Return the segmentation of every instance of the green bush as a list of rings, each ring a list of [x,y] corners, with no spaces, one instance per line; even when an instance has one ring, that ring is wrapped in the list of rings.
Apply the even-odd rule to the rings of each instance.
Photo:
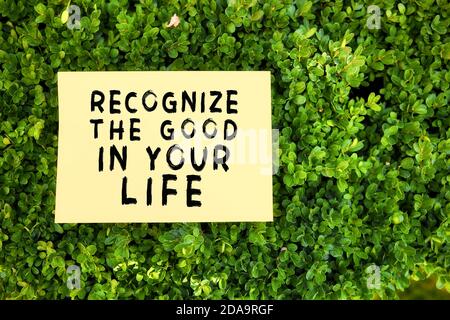
[[[394,298],[414,280],[436,274],[438,287],[450,287],[449,169],[450,165],[449,92],[450,69],[449,4],[448,0],[398,1],[324,1],[190,0],[180,1],[74,0],[81,10],[81,29],[70,29],[60,20],[68,1],[0,0],[0,299],[72,298],[89,299],[143,298],[164,299],[273,298],[277,299]],[[274,223],[130,224],[54,224],[54,214],[57,149],[57,72],[62,70],[268,70],[272,71],[273,127],[280,130],[280,171],[274,178]],[[81,289],[68,290],[66,268],[71,265],[81,266]],[[381,29],[369,29],[366,24],[370,4],[381,7]],[[367,287],[367,267],[380,266],[380,288]],[[175,12],[182,21],[177,28],[168,28],[166,24]]]
[[[450,292],[445,290],[436,290],[436,283],[435,278],[431,277],[427,279],[422,281],[413,281],[407,290],[399,294],[401,300],[450,300]]]

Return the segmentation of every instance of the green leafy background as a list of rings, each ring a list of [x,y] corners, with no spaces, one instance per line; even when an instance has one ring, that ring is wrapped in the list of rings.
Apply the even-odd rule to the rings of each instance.
[[[0,299],[76,298],[81,299],[182,299],[254,298],[297,299],[347,299],[398,298],[398,292],[408,288],[411,281],[436,276],[436,287],[450,289],[449,170],[450,166],[449,93],[450,69],[449,4],[448,0],[400,1],[312,1],[200,0],[166,1],[86,0],[72,1],[81,8],[81,28],[70,30],[61,20],[61,15],[68,5],[67,1],[0,0]],[[60,70],[270,70],[272,74],[273,127],[280,130],[279,152],[280,170],[274,178],[274,223],[178,224],[54,224],[54,217],[58,114],[56,76]],[[68,290],[66,268],[71,265],[81,266],[81,289]],[[370,3],[381,7],[381,29],[369,30],[366,25]],[[367,288],[367,268],[374,264],[380,267],[381,285],[377,288]],[[167,23],[175,12],[182,20],[177,28],[167,28]]]

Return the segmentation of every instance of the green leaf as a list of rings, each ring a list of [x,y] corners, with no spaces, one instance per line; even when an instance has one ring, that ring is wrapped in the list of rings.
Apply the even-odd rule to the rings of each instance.
[[[306,100],[306,97],[302,95],[297,95],[294,102],[296,103],[294,104],[301,105],[305,104]]]
[[[69,13],[67,9],[65,10],[61,13],[61,18],[60,16],[61,21],[63,24],[67,23],[67,22],[69,18]]]
[[[60,224],[55,223],[54,226],[55,231],[60,234],[61,234],[65,231],[64,230],[61,226]]]
[[[47,10],[45,5],[41,3],[40,3],[38,4],[34,7],[34,8],[36,12],[40,15],[45,15]]]
[[[312,1],[299,1],[300,6],[299,7],[299,16],[304,16],[311,10],[312,6]]]
[[[414,112],[421,115],[427,114],[427,109],[426,105],[421,104],[414,107]]]
[[[283,178],[283,181],[286,186],[291,187],[293,186],[294,182],[294,181],[293,177],[289,175],[285,175]]]
[[[256,11],[256,12],[252,14],[251,19],[253,21],[258,21],[258,20],[262,19],[263,15],[264,15],[264,11],[263,10],[260,10]]]
[[[63,258],[60,256],[54,256],[52,260],[51,261],[51,266],[54,268],[65,268],[65,263],[64,258]]]
[[[409,170],[413,168],[414,164],[414,160],[411,158],[406,158],[401,161],[401,167],[403,167],[405,169]]]
[[[338,179],[337,182],[337,186],[339,190],[341,193],[345,192],[346,188],[347,190],[348,185],[346,181],[342,179]]]
[[[311,37],[316,33],[317,29],[318,28],[314,27],[310,29],[305,33],[304,38],[307,39]]]
[[[231,22],[227,24],[227,32],[230,33],[234,33],[236,29],[234,23]]]
[[[90,255],[94,255],[96,253],[97,249],[95,245],[90,245],[86,248]]]
[[[391,65],[395,63],[395,51],[391,50],[388,50],[381,58],[381,62],[385,65]]]
[[[450,60],[450,42],[443,44],[441,48],[440,54],[441,58],[445,59],[446,60]]]
[[[177,58],[178,56],[178,51],[175,49],[170,49],[168,52],[170,58]]]

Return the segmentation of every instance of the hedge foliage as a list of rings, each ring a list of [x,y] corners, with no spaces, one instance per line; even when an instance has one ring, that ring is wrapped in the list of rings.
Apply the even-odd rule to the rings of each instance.
[[[17,299],[65,298],[90,299],[143,298],[162,299],[273,298],[277,299],[396,298],[398,290],[407,288],[411,279],[423,279],[433,273],[438,277],[437,286],[450,288],[450,202],[449,62],[450,58],[449,15],[450,5],[447,0],[400,1],[327,1],[187,0],[181,1],[73,0],[81,8],[81,29],[70,29],[60,20],[68,1],[0,0],[0,298]],[[270,70],[272,74],[273,108],[273,127],[280,130],[280,171],[274,178],[274,223],[148,224],[54,224],[54,215],[57,148],[57,72],[62,70]],[[81,289],[68,290],[66,268],[71,265],[81,266]],[[371,3],[381,8],[381,29],[369,29],[366,24]],[[375,264],[381,268],[380,289],[367,287],[367,268]],[[182,21],[177,28],[168,28],[166,24],[175,12]]]

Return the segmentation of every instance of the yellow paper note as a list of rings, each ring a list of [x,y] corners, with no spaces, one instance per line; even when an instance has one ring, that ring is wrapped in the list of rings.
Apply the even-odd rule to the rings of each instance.
[[[159,72],[58,72],[59,123],[56,208],[55,222],[60,223],[184,222],[272,221],[272,144],[270,72],[260,71],[237,72],[163,71]]]

